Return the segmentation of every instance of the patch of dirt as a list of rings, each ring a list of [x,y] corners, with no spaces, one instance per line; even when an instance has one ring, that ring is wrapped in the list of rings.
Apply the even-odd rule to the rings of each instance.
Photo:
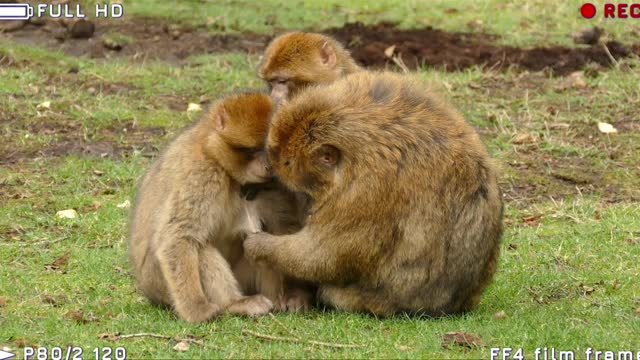
[[[599,134],[593,124],[573,124],[568,129],[551,129],[549,137],[546,141],[557,144],[561,142],[582,149],[586,152],[592,153],[596,150],[600,152],[599,156],[582,153],[571,153],[557,154],[553,150],[545,149],[543,143],[513,145],[515,151],[507,156],[503,162],[503,175],[501,185],[504,198],[515,208],[527,208],[531,203],[552,198],[556,202],[572,196],[600,195],[608,204],[629,201],[640,201],[640,194],[635,181],[629,181],[640,174],[640,167],[634,166],[637,150],[633,150],[623,139],[603,140],[603,134]],[[610,174],[619,169],[623,169],[629,178]],[[607,167],[601,164],[606,161]]]
[[[512,67],[532,71],[550,69],[555,75],[566,75],[583,68],[590,63],[596,63],[605,66],[611,66],[612,62],[603,45],[590,47],[572,48],[558,46],[540,47],[525,49],[508,46],[501,46],[493,44],[494,37],[483,34],[459,33],[450,33],[428,27],[421,29],[401,30],[389,23],[382,23],[372,26],[356,23],[346,25],[342,28],[330,29],[326,31],[340,40],[349,47],[355,59],[364,65],[370,67],[380,67],[393,64],[392,60],[385,54],[385,49],[395,46],[394,53],[398,54],[409,69],[414,69],[422,65],[434,67],[450,71],[466,69],[474,65],[483,65],[489,68],[500,69]],[[619,42],[612,41],[605,44],[615,60],[635,55],[640,55],[640,44],[627,48]]]
[[[98,130],[96,135],[89,138],[83,135],[83,128],[78,125],[67,125],[60,123],[32,123],[25,127],[32,133],[37,134],[56,135],[55,139],[49,144],[37,149],[21,149],[17,148],[12,151],[4,151],[0,153],[0,165],[10,165],[17,164],[26,160],[31,160],[42,157],[62,157],[72,155],[87,157],[105,157],[117,159],[129,157],[135,153],[149,157],[155,156],[159,150],[154,144],[166,134],[165,129],[160,127],[139,127],[132,123],[117,124]]]
[[[449,71],[458,71],[477,65],[495,69],[513,68],[532,71],[550,69],[554,75],[567,75],[592,63],[607,67],[612,65],[611,58],[605,49],[605,45],[615,60],[640,54],[640,44],[629,46],[613,41],[589,47],[572,48],[557,46],[539,47],[526,49],[494,44],[495,36],[479,33],[449,33],[430,27],[406,30],[396,28],[394,24],[384,23],[368,26],[358,23],[352,23],[340,28],[328,29],[324,32],[335,37],[346,45],[357,61],[367,67],[379,68],[395,66],[387,50],[394,46],[392,53],[400,58],[409,69],[415,69],[421,66],[428,66]],[[70,55],[102,59],[117,57],[128,57],[136,61],[155,59],[178,63],[192,55],[238,51],[254,53],[260,53],[272,38],[271,36],[251,33],[237,34],[212,34],[204,29],[197,29],[163,22],[159,19],[141,18],[134,21],[97,21],[95,34],[89,39],[74,39],[64,34],[64,29],[58,22],[50,21],[43,26],[29,24],[5,34],[0,34],[0,38],[5,37],[17,42],[44,45],[50,48],[59,49]],[[113,45],[105,45],[104,39],[114,34],[124,40],[120,49],[112,51]],[[11,62],[10,57],[0,61]]]
[[[134,21],[119,20],[101,21],[95,21],[96,29],[94,35],[88,39],[77,39],[59,35],[66,30],[58,21],[48,21],[45,25],[41,26],[30,24],[4,35],[0,33],[0,40],[4,36],[14,41],[27,44],[43,45],[53,49],[59,49],[69,55],[101,59],[108,59],[114,57],[127,57],[137,61],[141,61],[157,59],[174,63],[178,63],[190,56],[215,52],[227,52],[236,51],[257,52],[262,51],[270,39],[268,35],[248,34],[236,34],[216,35],[203,30],[167,23],[157,19],[138,18]],[[116,33],[121,38],[129,39],[126,44],[122,44],[120,50],[112,50],[105,45],[103,40]]]
[[[588,160],[576,157],[570,157],[558,158],[548,154],[540,154],[538,150],[524,151],[520,149],[514,160],[504,162],[505,171],[510,168],[515,177],[503,176],[501,186],[504,198],[513,206],[520,208],[526,208],[529,204],[542,200],[547,200],[551,197],[556,201],[561,200],[569,196],[593,194],[602,192],[605,185],[599,175]],[[617,191],[613,191],[608,193],[616,195]]]

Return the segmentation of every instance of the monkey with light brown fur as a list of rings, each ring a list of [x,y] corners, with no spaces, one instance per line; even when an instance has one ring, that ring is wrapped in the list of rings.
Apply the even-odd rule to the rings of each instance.
[[[272,177],[263,149],[273,102],[267,94],[250,93],[230,96],[217,102],[203,118],[171,143],[161,157],[157,159],[141,183],[130,231],[130,255],[139,288],[153,303],[172,306],[181,318],[189,322],[206,321],[224,313],[247,315],[261,315],[269,312],[283,291],[283,279],[281,275],[263,267],[248,266],[243,256],[242,241],[246,233],[259,231],[263,221],[274,234],[290,233],[300,228],[294,201],[268,191],[251,201],[242,200],[240,193],[242,184],[268,182]],[[243,296],[248,293],[263,295]]]
[[[344,310],[370,313],[379,316],[407,313],[437,316],[468,311],[476,305],[495,272],[502,229],[502,203],[493,163],[475,130],[456,112],[430,92],[422,83],[409,77],[388,73],[358,72],[329,85],[311,88],[301,93],[277,111],[272,120],[267,143],[269,159],[278,178],[292,190],[308,193],[313,201],[304,229],[294,234],[278,236],[261,233],[249,235],[244,244],[247,257],[268,265],[286,274],[320,284],[319,296],[322,301]]]
[[[270,87],[272,96],[277,103],[281,103],[295,95],[299,91],[308,86],[318,84],[328,84],[344,76],[362,70],[339,42],[332,38],[323,34],[303,32],[291,32],[275,38],[269,45],[265,51],[264,58],[259,69],[259,75]]]

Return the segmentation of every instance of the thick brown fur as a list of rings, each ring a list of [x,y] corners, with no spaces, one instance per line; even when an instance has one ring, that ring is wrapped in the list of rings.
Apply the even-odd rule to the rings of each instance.
[[[296,203],[289,200],[269,197],[264,194],[250,202],[241,199],[240,190],[242,184],[268,181],[272,176],[263,150],[273,103],[267,94],[251,93],[230,96],[219,101],[198,122],[175,139],[155,162],[141,182],[130,232],[130,255],[139,288],[153,303],[172,306],[181,318],[189,322],[206,321],[226,312],[244,315],[260,315],[269,312],[278,296],[282,294],[283,276],[266,268],[244,267],[242,241],[247,232],[260,231],[260,221],[256,214],[265,212],[262,208],[266,206],[274,210],[272,218],[262,219],[274,233],[287,233],[299,229],[301,223],[295,224],[295,217],[299,210],[288,206]],[[243,294],[266,294],[272,301],[261,295],[245,296]],[[280,222],[281,218],[289,219],[287,223]]]
[[[424,84],[410,77],[389,73],[358,72],[328,85],[308,89],[279,109],[274,116],[267,141],[270,162],[280,180],[291,189],[309,194],[314,201],[304,228],[298,233],[282,236],[259,233],[250,235],[244,243],[246,256],[298,278],[320,284],[319,296],[322,301],[344,310],[366,312],[380,316],[408,313],[436,316],[464,312],[474,307],[495,272],[502,232],[502,203],[493,163],[475,130],[459,114],[433,94]]]
[[[323,34],[303,32],[290,32],[282,35],[274,39],[265,50],[264,58],[259,69],[259,76],[269,84],[273,98],[280,103],[290,98],[306,86],[317,84],[328,84],[344,76],[362,70],[339,42],[332,38]]]

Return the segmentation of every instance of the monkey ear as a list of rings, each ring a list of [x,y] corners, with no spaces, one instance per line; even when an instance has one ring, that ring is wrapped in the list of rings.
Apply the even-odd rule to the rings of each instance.
[[[328,168],[332,168],[336,166],[340,158],[340,152],[335,146],[325,144],[318,149],[316,153],[316,158],[317,162],[323,166]]]
[[[336,65],[337,61],[337,56],[335,50],[332,45],[328,42],[324,42],[321,48],[320,53],[322,63],[327,66],[331,68],[332,68]]]
[[[219,131],[223,131],[226,125],[228,119],[228,115],[226,113],[223,109],[219,109],[221,110],[217,111],[214,117],[214,125],[216,130]]]

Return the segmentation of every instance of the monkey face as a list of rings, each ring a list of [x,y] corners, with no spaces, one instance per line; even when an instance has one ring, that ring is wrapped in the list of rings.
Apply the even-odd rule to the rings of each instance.
[[[211,109],[209,116],[213,131],[211,135],[210,149],[221,164],[230,175],[241,184],[252,183],[260,183],[268,181],[273,177],[264,149],[272,108],[272,101],[268,95],[260,93],[248,93],[228,97]]]
[[[290,99],[301,89],[311,84],[326,83],[332,82],[340,76],[340,72],[337,68],[337,56],[335,46],[332,39],[319,34],[295,32],[280,36],[273,41],[265,51],[265,55],[259,71],[259,76],[268,83],[273,100],[279,105]]]
[[[269,81],[270,92],[271,96],[274,101],[278,106],[283,104],[288,99],[290,91],[289,92],[290,82],[291,81],[281,78]]]
[[[236,164],[235,171],[231,173],[235,179],[241,184],[256,184],[268,182],[273,179],[273,175],[272,168],[268,161],[266,153],[262,147],[257,147],[251,148],[239,146],[230,146],[230,148],[234,158],[232,162]]]
[[[305,87],[310,85],[310,82],[301,79],[296,77],[287,78],[283,77],[278,77],[268,82],[271,96],[274,102],[278,107],[283,105]]]
[[[334,146],[325,144],[314,147],[310,152],[305,149],[286,149],[283,151],[277,147],[268,147],[269,161],[274,166],[274,171],[280,179],[284,183],[295,191],[304,192],[316,198],[329,189],[334,183],[337,170],[341,156],[339,149]]]
[[[272,179],[273,175],[265,151],[261,150],[254,153],[246,168],[245,183],[259,183],[266,182]]]

